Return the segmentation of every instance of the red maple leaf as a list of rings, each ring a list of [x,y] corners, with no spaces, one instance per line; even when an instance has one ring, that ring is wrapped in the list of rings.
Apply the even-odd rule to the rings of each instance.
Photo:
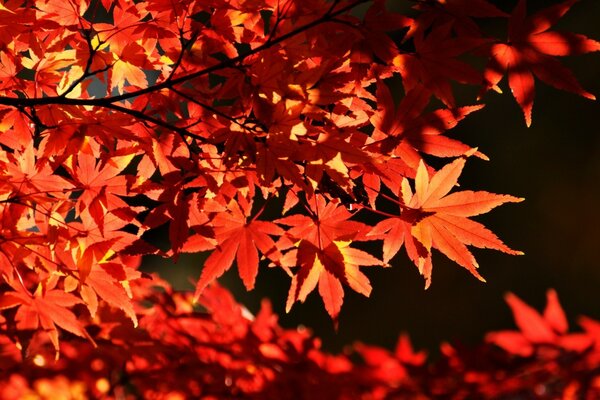
[[[36,157],[36,150],[33,145],[32,141],[22,151],[10,156],[12,162],[5,164],[6,168],[6,172],[2,173],[3,177],[8,184],[12,185],[16,196],[29,196],[45,198],[49,194],[58,194],[66,192],[73,188],[73,185],[60,176],[54,174],[52,169],[47,160],[41,160]]]
[[[129,164],[134,155],[118,156],[112,157],[105,163],[100,162],[91,154],[80,152],[77,158],[77,164],[73,169],[72,175],[76,179],[79,189],[83,189],[77,201],[76,208],[79,215],[83,218],[90,216],[100,229],[100,233],[104,231],[104,220],[107,212],[111,212],[119,208],[130,208],[119,196],[128,194],[127,178],[119,173]]]
[[[359,270],[359,266],[369,266],[382,265],[380,260],[365,252],[348,246],[350,242],[334,241],[323,248],[319,248],[309,241],[303,239],[296,248],[286,254],[280,262],[284,267],[299,267],[298,272],[293,277],[286,305],[286,312],[290,310],[295,301],[299,300],[303,303],[306,298],[317,286],[327,311],[336,324],[342,306],[344,294],[342,283],[347,285],[357,292],[369,297],[371,290],[371,286],[368,278]]]
[[[530,16],[526,16],[526,0],[520,0],[509,19],[509,33],[507,42],[493,45],[491,49],[491,58],[484,72],[485,84],[485,90],[495,88],[504,75],[508,74],[508,82],[514,97],[523,111],[527,126],[531,126],[534,95],[534,76],[546,83],[559,89],[572,92],[593,100],[595,96],[583,89],[570,70],[557,61],[554,57],[581,54],[600,50],[600,42],[588,38],[582,35],[567,32],[549,31],[550,27],[556,23],[570,8],[577,0],[568,0],[544,9]]]
[[[240,277],[248,290],[252,290],[258,272],[259,258],[259,250],[264,256],[274,259],[279,259],[279,253],[273,240],[269,235],[280,236],[285,232],[273,222],[257,220],[261,213],[257,213],[252,219],[248,220],[251,210],[251,205],[247,205],[243,210],[236,201],[231,201],[228,206],[228,212],[222,212],[217,215],[212,222],[215,233],[215,237],[218,243],[216,248],[206,260],[201,275],[197,284],[195,298],[199,297],[208,284],[217,278],[230,268],[234,260],[237,260],[237,265]]]
[[[451,24],[437,25],[429,32],[417,31],[414,37],[415,52],[400,54],[394,58],[393,62],[403,79],[404,88],[407,92],[417,87],[422,86],[431,92],[449,108],[455,107],[455,101],[450,82],[454,81],[466,84],[479,84],[481,80],[481,73],[465,62],[458,59],[460,55],[473,50],[487,43],[487,39],[470,36],[456,37],[451,36]]]
[[[56,279],[48,285],[39,284],[34,294],[29,293],[25,288],[16,284],[13,288],[15,291],[6,292],[0,296],[0,309],[18,307],[15,318],[20,330],[37,330],[39,326],[48,334],[58,357],[59,345],[59,334],[57,326],[73,334],[86,338],[95,344],[93,340],[84,328],[70,308],[77,304],[83,303],[81,299],[60,289],[54,289]]]
[[[327,202],[322,195],[316,195],[309,201],[315,205],[310,208],[311,216],[296,214],[279,219],[275,222],[290,227],[279,244],[282,249],[292,247],[278,263],[284,268],[299,267],[298,273],[293,275],[286,308],[288,311],[296,300],[304,301],[309,293],[318,286],[327,311],[336,322],[343,300],[343,282],[356,291],[367,296],[370,294],[371,288],[368,278],[357,268],[361,266],[384,265],[381,261],[366,252],[349,247],[350,241],[363,240],[367,239],[364,235],[368,227],[363,223],[347,220],[353,215],[336,201]]]
[[[377,98],[378,104],[377,111],[371,118],[371,122],[376,129],[372,137],[375,141],[367,146],[374,147],[380,146],[383,154],[392,154],[402,159],[407,165],[416,170],[423,153],[441,157],[457,157],[473,149],[467,145],[457,140],[443,135],[444,132],[455,127],[458,123],[471,113],[484,107],[481,105],[466,106],[453,109],[439,109],[429,113],[424,112],[430,101],[431,92],[427,89],[418,86],[406,93],[395,109],[393,99],[389,89],[386,84],[380,83],[377,88]],[[488,158],[481,153],[476,151],[475,155],[486,160]]]
[[[589,348],[593,343],[589,335],[585,334],[568,334],[568,323],[564,312],[558,300],[558,296],[554,290],[547,290],[547,305],[542,315],[512,293],[508,293],[505,298],[511,309],[519,331],[508,330],[489,333],[486,337],[487,341],[496,345],[513,354],[529,358],[534,352],[537,345],[555,345],[568,350],[581,352]],[[585,321],[582,325],[586,326]]]
[[[417,31],[426,31],[433,26],[437,26],[449,24],[458,36],[471,37],[479,37],[481,34],[478,24],[471,18],[507,17],[507,14],[497,8],[486,0],[432,0],[434,1],[420,2],[413,7],[421,11],[416,22],[409,31],[407,35],[409,38]]]

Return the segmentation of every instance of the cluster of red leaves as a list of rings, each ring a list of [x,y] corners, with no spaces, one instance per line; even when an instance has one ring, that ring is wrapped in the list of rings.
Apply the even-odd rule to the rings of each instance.
[[[0,397],[7,400],[27,398],[179,399],[188,398],[215,399],[243,398],[256,399],[422,399],[437,398],[460,399],[483,398],[594,399],[600,396],[600,323],[586,318],[580,319],[583,333],[569,333],[565,316],[553,291],[548,291],[548,304],[542,316],[511,294],[507,296],[519,330],[489,333],[485,344],[474,348],[464,348],[443,344],[441,359],[432,364],[427,362],[425,352],[414,352],[407,336],[401,336],[393,353],[381,348],[358,344],[339,355],[331,355],[320,351],[319,341],[304,329],[288,330],[279,327],[268,302],[264,302],[259,313],[254,317],[234,301],[226,290],[217,286],[208,287],[195,306],[190,293],[176,293],[163,284],[161,294],[148,286],[158,283],[143,280],[148,287],[136,284],[132,289],[143,302],[137,306],[141,330],[119,324],[124,317],[104,307],[98,311],[114,324],[99,331],[96,348],[82,340],[61,341],[61,360],[53,361],[53,347],[43,341],[38,342],[36,353],[24,360],[9,341],[3,338],[0,344]]]
[[[332,319],[338,319],[346,286],[368,297],[372,289],[363,267],[389,265],[403,246],[429,286],[432,272],[432,249],[436,249],[483,281],[469,246],[518,254],[472,217],[521,198],[467,190],[453,191],[469,157],[487,158],[480,151],[445,134],[483,104],[457,106],[452,84],[472,84],[495,90],[504,75],[530,124],[534,75],[547,83],[592,98],[553,57],[597,51],[600,43],[582,36],[549,30],[574,2],[569,0],[528,16],[521,0],[511,16],[482,0],[471,2],[457,0],[417,2],[415,19],[385,10],[384,1],[350,0],[187,0],[183,1],[69,0],[7,0],[0,7],[0,335],[30,356],[45,337],[59,354],[59,335],[77,335],[96,345],[123,328],[105,308],[117,310],[136,326],[144,310],[135,310],[140,299],[133,288],[144,275],[137,269],[141,255],[154,254],[177,258],[180,253],[209,251],[193,298],[201,299],[207,286],[235,264],[247,289],[253,288],[261,263],[286,272],[291,278],[287,309],[317,288]],[[508,40],[483,36],[478,24],[482,17],[509,19]],[[357,242],[382,242],[382,255],[358,249]],[[396,106],[388,84],[395,79],[402,84],[404,93]],[[168,231],[168,249],[149,238],[163,228]],[[481,72],[467,62],[473,57],[488,58],[488,65]],[[351,13],[361,3],[368,3],[368,10],[360,17]],[[452,159],[436,170],[439,158]],[[435,109],[436,98],[444,107]]]

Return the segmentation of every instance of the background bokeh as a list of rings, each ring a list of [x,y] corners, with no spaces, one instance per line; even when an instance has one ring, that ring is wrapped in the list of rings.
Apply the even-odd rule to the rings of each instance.
[[[234,291],[237,298],[253,312],[257,311],[262,297],[270,298],[283,326],[291,327],[301,324],[311,328],[322,339],[325,348],[336,352],[352,342],[359,341],[393,347],[400,332],[408,332],[416,346],[434,352],[442,341],[478,343],[487,331],[512,327],[511,313],[502,298],[510,290],[538,309],[544,306],[546,288],[556,288],[573,325],[576,316],[582,314],[600,318],[600,104],[569,93],[559,91],[537,82],[532,128],[526,128],[521,112],[503,80],[504,95],[490,93],[485,97],[486,107],[467,118],[449,135],[481,149],[492,161],[470,160],[460,180],[461,187],[525,197],[526,202],[503,206],[477,219],[495,232],[507,245],[525,252],[525,256],[511,256],[492,251],[473,250],[487,283],[483,284],[439,253],[434,254],[433,282],[430,289],[423,291],[424,281],[402,251],[392,262],[392,268],[366,270],[374,289],[369,299],[347,289],[337,334],[317,293],[311,294],[305,304],[297,303],[288,315],[283,311],[290,281],[283,271],[261,267],[255,291],[246,293],[234,267],[219,281]],[[192,288],[200,272],[204,257],[183,255],[175,266],[164,259],[147,258],[144,268],[169,278],[178,289]],[[576,4],[556,27],[600,39],[600,0],[583,0]],[[564,64],[572,68],[584,88],[600,97],[600,53],[563,59]],[[476,88],[462,92],[459,101],[462,105],[473,104]],[[546,1],[528,1],[529,9],[533,11],[554,2]],[[510,12],[515,1],[497,1],[500,7]],[[392,6],[401,9],[411,2],[396,0]],[[489,29],[496,29],[500,21],[490,21]]]

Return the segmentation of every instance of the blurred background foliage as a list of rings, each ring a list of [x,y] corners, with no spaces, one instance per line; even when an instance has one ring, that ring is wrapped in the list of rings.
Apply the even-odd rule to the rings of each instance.
[[[488,162],[477,159],[470,160],[459,182],[463,188],[509,194],[526,198],[526,202],[501,207],[478,219],[491,229],[508,245],[525,252],[525,256],[509,256],[495,251],[473,250],[487,283],[480,283],[465,270],[435,252],[432,286],[425,292],[423,280],[402,250],[392,261],[392,268],[365,268],[374,288],[370,299],[346,290],[338,332],[335,331],[318,295],[312,292],[305,304],[297,303],[288,315],[283,311],[290,281],[282,270],[261,267],[255,291],[246,292],[234,267],[220,279],[252,313],[257,312],[262,298],[269,298],[284,327],[307,326],[322,338],[325,349],[337,351],[356,341],[392,347],[400,332],[408,332],[417,348],[424,348],[434,353],[442,341],[470,344],[480,342],[487,331],[513,327],[511,315],[502,297],[509,290],[539,309],[544,306],[546,288],[556,288],[573,327],[579,314],[600,318],[600,127],[600,104],[547,86],[537,80],[532,127],[526,128],[521,112],[503,80],[504,96],[491,92],[484,97],[486,107],[468,117],[449,135],[478,148],[492,159]],[[179,289],[192,289],[207,255],[182,255],[176,265],[168,260],[147,257],[144,264],[145,270],[158,272]],[[554,28],[585,34],[600,41],[600,0],[581,0]],[[600,97],[600,53],[563,58],[562,62],[573,70],[584,88]],[[457,103],[462,105],[474,104],[478,87],[458,91]],[[480,20],[487,31],[504,32],[504,20]],[[410,13],[411,2],[403,0],[390,1],[391,9]],[[532,12],[555,2],[530,0],[527,7]],[[495,1],[498,7],[510,13],[516,1]],[[393,80],[388,84],[398,93],[401,89],[399,81]]]

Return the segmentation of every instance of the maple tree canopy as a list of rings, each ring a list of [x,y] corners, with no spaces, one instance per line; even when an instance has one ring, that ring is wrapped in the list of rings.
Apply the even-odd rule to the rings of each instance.
[[[153,287],[169,285],[138,270],[143,255],[153,254],[176,259],[182,253],[208,252],[193,296],[186,297],[176,307],[192,307],[224,272],[235,266],[247,290],[252,289],[262,267],[278,268],[291,278],[286,310],[317,290],[330,317],[337,322],[346,289],[369,296],[372,288],[364,268],[393,266],[402,247],[429,287],[432,277],[434,248],[483,281],[469,246],[522,255],[473,218],[503,204],[523,201],[522,197],[456,188],[463,170],[472,158],[487,159],[476,143],[461,143],[450,131],[469,115],[481,109],[488,90],[500,91],[505,77],[529,127],[532,121],[535,79],[594,100],[557,57],[600,51],[600,43],[582,35],[551,30],[576,1],[568,0],[530,14],[523,0],[508,14],[484,0],[416,1],[413,18],[386,10],[384,0],[226,0],[140,1],[114,0],[8,0],[0,4],[0,331],[25,357],[35,357],[48,342],[59,356],[62,337],[81,337],[93,345],[124,340],[120,329],[151,328],[147,303]],[[508,27],[507,37],[487,37],[478,26],[480,18],[503,19]],[[457,84],[480,88],[480,98],[458,105],[454,95]],[[526,345],[515,350],[499,335],[491,339],[521,355],[531,351]],[[168,230],[168,248],[151,238],[160,229]],[[522,327],[524,336],[535,343],[545,333],[530,333]],[[362,242],[372,242],[382,250],[368,252]],[[511,307],[523,307],[511,296]],[[565,331],[551,320],[553,330]]]

